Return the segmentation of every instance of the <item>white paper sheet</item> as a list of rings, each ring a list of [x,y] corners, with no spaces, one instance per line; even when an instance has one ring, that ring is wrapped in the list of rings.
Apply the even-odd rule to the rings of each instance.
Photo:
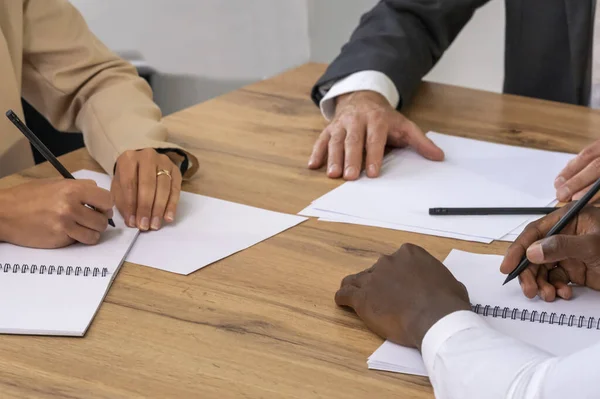
[[[502,287],[505,276],[498,272],[502,257],[495,255],[483,255],[453,250],[444,262],[454,276],[466,286],[472,303],[484,305],[523,309],[532,311],[571,315],[580,315],[597,318],[600,314],[600,292],[581,287],[574,287],[574,296],[570,301],[558,300],[550,304],[538,298],[531,300],[524,296],[516,280]],[[591,330],[526,321],[490,317],[485,317],[486,322],[499,331],[545,350],[556,355],[564,355],[583,349],[600,341],[600,330]],[[368,368],[419,375],[428,375],[418,350],[403,347],[386,341],[368,360]]]
[[[421,234],[433,235],[443,237],[483,243],[491,243],[494,239],[483,237],[477,237],[464,235],[450,232],[421,228],[413,226],[402,225],[366,219],[344,215],[342,215],[331,212],[317,210],[309,207],[299,213],[300,215],[312,217],[318,217],[320,221],[338,223],[343,223],[361,225],[416,233]]]
[[[257,244],[306,220],[306,218],[266,210],[194,194],[182,192],[175,223],[163,226],[160,230],[141,233],[126,260],[130,262],[167,271],[186,275],[217,261]],[[91,178],[97,181],[101,187],[109,187],[111,181],[107,175],[86,171],[81,171],[76,174],[77,178]]]
[[[437,217],[428,215],[428,208],[435,207],[534,207],[548,205],[555,197],[554,180],[556,176],[573,155],[483,142],[429,132],[429,137],[445,151],[447,159],[443,162],[428,161],[409,149],[398,150],[391,154],[384,164],[382,176],[376,179],[362,178],[354,182],[348,182],[313,202],[311,208],[374,221],[454,233],[467,236],[500,239],[528,220],[529,216],[451,216]]]

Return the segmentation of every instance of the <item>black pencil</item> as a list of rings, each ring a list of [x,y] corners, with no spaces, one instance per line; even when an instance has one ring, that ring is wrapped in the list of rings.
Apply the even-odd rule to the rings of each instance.
[[[569,224],[588,203],[597,193],[600,189],[600,179],[598,179],[586,194],[572,206],[572,208],[567,211],[546,235],[546,238],[557,234]],[[516,269],[509,274],[503,284],[504,285],[515,278],[531,264],[525,255]]]
[[[441,216],[470,215],[522,215],[549,214],[560,208],[552,207],[500,207],[496,208],[492,207],[488,208],[483,207],[473,208],[465,207],[467,208],[429,208],[429,215]]]
[[[62,176],[67,179],[76,179],[71,174],[58,160],[36,135],[28,128],[12,110],[8,110],[6,113],[7,118],[20,130],[31,143],[42,155],[47,161],[51,163]],[[108,223],[113,227],[115,227],[114,221],[109,218]],[[92,205],[86,205],[91,209],[97,211]]]

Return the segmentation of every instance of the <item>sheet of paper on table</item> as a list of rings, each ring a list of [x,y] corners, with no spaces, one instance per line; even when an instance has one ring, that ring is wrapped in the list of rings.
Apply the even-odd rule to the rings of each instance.
[[[433,207],[539,207],[548,206],[555,203],[555,191],[553,183],[556,176],[574,155],[484,142],[430,132],[428,136],[445,151],[446,159],[442,162],[435,162],[424,159],[409,148],[394,151],[384,160],[381,177],[374,179],[363,177],[357,181],[347,182],[316,200],[299,214],[330,221],[373,226],[487,243],[496,240],[513,240],[526,224],[538,217],[523,215],[495,216],[430,216],[427,211]]]
[[[156,231],[145,232],[141,233],[126,259],[129,262],[186,275],[213,263],[257,244],[303,222],[307,218],[262,209],[182,191],[175,222]],[[110,187],[110,177],[104,174],[82,170],[73,174],[77,178],[86,178],[95,180],[99,186],[106,188]]]

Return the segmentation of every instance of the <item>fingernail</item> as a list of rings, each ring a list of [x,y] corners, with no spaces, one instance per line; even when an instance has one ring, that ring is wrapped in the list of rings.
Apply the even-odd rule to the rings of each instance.
[[[543,250],[542,246],[540,242],[539,242],[532,244],[527,250],[526,255],[528,259],[532,262],[536,264],[539,264],[543,262],[544,258]]]
[[[538,296],[539,295],[541,299],[545,301],[546,299],[545,294],[543,290],[539,290],[538,292]]]
[[[174,216],[173,212],[167,212],[165,216],[165,220],[168,222],[173,222],[174,220]]]
[[[152,218],[151,228],[154,230],[158,230],[159,229],[161,225],[160,222],[160,218],[156,216]]]
[[[128,222],[128,226],[131,227],[135,227],[136,223],[136,217],[135,215],[131,215],[129,218]]]
[[[356,168],[351,166],[351,167],[346,168],[345,173],[345,177],[349,178],[353,178],[356,176],[356,172],[357,172]]]
[[[567,300],[570,299],[569,289],[567,286],[563,286],[565,287],[562,287],[557,290],[557,294],[563,299]]]
[[[570,196],[570,192],[569,188],[564,185],[557,189],[557,198],[560,200],[567,200]]]
[[[144,217],[141,219],[140,228],[141,230],[145,231],[149,229],[149,219],[148,217]]]
[[[376,165],[372,164],[368,166],[368,172],[369,176],[373,176],[372,177],[376,176],[377,172],[377,168]]]
[[[563,185],[566,181],[564,177],[560,176],[559,176],[555,179],[554,186],[556,188],[558,188]]]
[[[332,175],[337,173],[339,169],[338,165],[331,165],[328,169],[328,174],[331,175]]]

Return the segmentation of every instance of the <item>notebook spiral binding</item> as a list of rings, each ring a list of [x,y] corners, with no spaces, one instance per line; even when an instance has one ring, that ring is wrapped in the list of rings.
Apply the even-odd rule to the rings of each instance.
[[[57,266],[51,265],[47,266],[43,265],[38,266],[34,264],[30,266],[26,264],[18,265],[20,264],[13,264],[5,263],[2,267],[2,263],[0,261],[0,272],[5,273],[36,274],[59,275],[90,277],[106,277],[109,273],[108,268],[100,268],[96,267],[92,268],[88,267]]]
[[[600,318],[582,316],[561,314],[544,312],[532,311],[527,309],[523,309],[494,306],[476,304],[471,306],[474,313],[488,317],[499,317],[505,319],[509,318],[513,320],[518,320],[526,322],[533,322],[580,328],[600,330]]]

